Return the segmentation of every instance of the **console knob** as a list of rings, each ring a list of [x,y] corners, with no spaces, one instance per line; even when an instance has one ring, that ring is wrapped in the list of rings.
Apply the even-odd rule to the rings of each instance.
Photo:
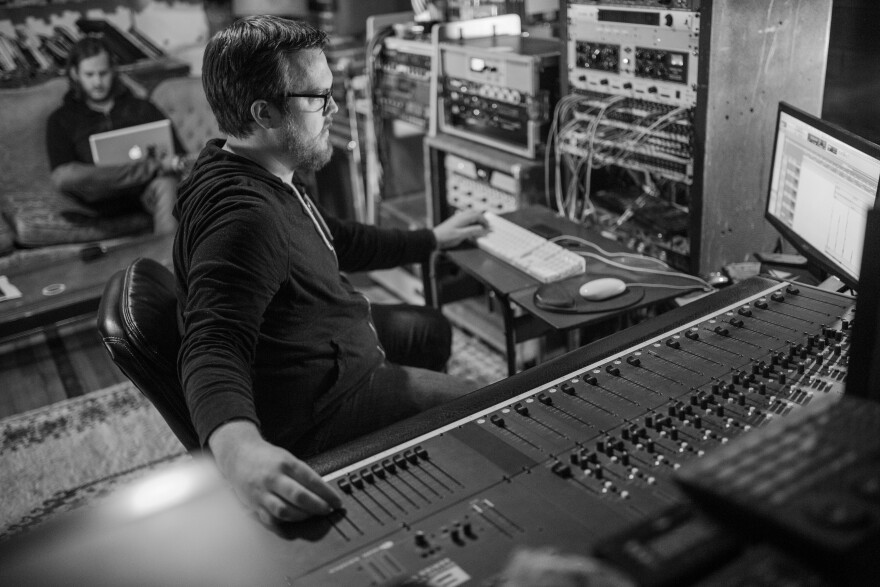
[[[464,545],[464,540],[462,539],[461,532],[460,524],[456,523],[453,527],[450,532],[450,539],[455,543],[459,545]]]
[[[561,462],[557,462],[551,467],[552,472],[562,478],[568,478],[572,477],[571,468],[567,465]]]
[[[463,531],[465,536],[471,539],[476,539],[477,537],[472,524],[470,521],[465,521],[462,526]]]

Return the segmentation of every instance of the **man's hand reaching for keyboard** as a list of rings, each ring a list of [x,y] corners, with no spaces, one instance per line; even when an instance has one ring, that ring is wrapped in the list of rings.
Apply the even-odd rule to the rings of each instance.
[[[467,240],[473,240],[489,232],[488,223],[484,217],[482,212],[474,210],[467,210],[458,212],[433,228],[438,248],[444,249],[456,246]]]

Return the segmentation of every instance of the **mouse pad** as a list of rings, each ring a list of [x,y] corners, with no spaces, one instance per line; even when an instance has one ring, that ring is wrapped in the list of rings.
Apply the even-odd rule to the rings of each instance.
[[[596,313],[620,310],[638,303],[645,295],[645,289],[639,286],[629,287],[619,295],[602,301],[593,301],[585,299],[579,294],[579,288],[585,281],[582,276],[539,286],[534,295],[534,304],[542,310],[560,313]]]

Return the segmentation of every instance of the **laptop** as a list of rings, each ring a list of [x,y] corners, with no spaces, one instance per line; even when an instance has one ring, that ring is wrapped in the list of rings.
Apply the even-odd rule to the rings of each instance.
[[[158,121],[91,135],[89,139],[93,160],[96,165],[113,165],[142,160],[150,156],[159,157],[175,153],[170,119]]]

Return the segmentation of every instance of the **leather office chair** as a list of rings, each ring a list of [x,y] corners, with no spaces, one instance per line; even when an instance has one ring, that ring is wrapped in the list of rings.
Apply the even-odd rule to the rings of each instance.
[[[98,311],[98,327],[105,345],[113,361],[158,410],[174,433],[189,452],[197,452],[201,450],[185,401],[176,366],[180,337],[177,329],[175,285],[173,274],[157,261],[147,258],[138,258],[126,269],[115,273],[106,284]]]

